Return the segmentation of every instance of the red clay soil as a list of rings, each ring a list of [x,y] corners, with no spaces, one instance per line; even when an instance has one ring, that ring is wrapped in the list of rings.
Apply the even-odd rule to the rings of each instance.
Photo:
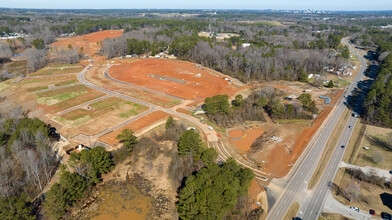
[[[256,203],[258,200],[257,198],[259,194],[265,190],[256,180],[252,180],[251,185],[248,190],[248,194],[252,201],[249,201],[252,203],[252,207],[250,208],[254,209],[258,207]]]
[[[260,129],[251,129],[247,130],[242,130],[244,131],[239,130],[235,130],[229,133],[229,134],[232,138],[235,136],[241,135],[240,134],[240,132],[244,132],[244,134],[242,138],[238,140],[231,140],[236,148],[242,153],[244,153],[248,151],[255,140],[259,137],[264,133],[264,130]],[[232,137],[231,135],[235,135]]]
[[[239,138],[243,136],[244,134],[245,133],[241,130],[233,130],[229,132],[229,136],[232,138]]]
[[[122,81],[145,87],[168,94],[186,99],[204,98],[220,94],[227,94],[232,97],[236,91],[232,85],[222,77],[211,74],[209,70],[205,69],[203,70],[199,68],[193,63],[183,61],[162,59],[140,59],[132,63],[124,63],[120,65],[114,66],[110,69],[109,73],[112,77]],[[163,80],[150,76],[151,74],[168,77],[186,81],[186,84],[181,84],[173,81]],[[200,73],[199,77],[196,76]]]
[[[191,115],[192,115],[192,112],[191,111],[184,109],[180,108],[175,110],[177,111],[177,112],[186,114]]]
[[[103,142],[113,146],[113,145],[118,143],[118,140],[116,139],[117,135],[121,133],[123,129],[130,129],[135,133],[149,126],[150,126],[159,121],[165,119],[170,115],[166,113],[161,111],[155,111],[137,120],[118,129],[114,131],[99,138],[99,140]]]
[[[101,42],[107,38],[112,38],[121,36],[123,32],[123,30],[102,30],[104,31],[100,31],[80,36],[65,38],[60,39],[59,41],[55,42],[50,45],[51,47],[55,47],[56,46],[64,48],[68,48],[68,45],[72,45],[72,47],[77,49],[78,52],[82,46],[83,47],[83,51],[85,55],[87,55],[92,56],[100,51],[101,47]]]
[[[291,153],[288,152],[286,147],[282,144],[277,144],[270,152],[266,159],[265,168],[264,172],[271,173],[275,177],[279,178],[285,176],[290,170],[292,166],[296,161],[308,144],[312,137],[317,131],[324,121],[328,116],[332,110],[334,105],[338,100],[342,94],[344,90],[338,90],[335,95],[332,101],[331,105],[325,107],[318,117],[314,122],[312,126],[304,129],[298,135],[291,150]]]

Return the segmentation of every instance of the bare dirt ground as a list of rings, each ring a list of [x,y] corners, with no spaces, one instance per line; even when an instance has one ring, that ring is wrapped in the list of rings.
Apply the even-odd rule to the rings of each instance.
[[[237,153],[242,154],[245,158],[249,157],[262,166],[261,170],[269,174],[274,177],[283,177],[289,172],[292,166],[301,154],[315,133],[332,110],[333,106],[338,100],[344,90],[328,90],[326,91],[315,89],[311,93],[318,106],[322,110],[317,119],[313,121],[307,120],[297,120],[299,122],[289,121],[282,123],[273,123],[270,119],[268,123],[259,125],[259,127],[251,129],[244,129],[245,126],[229,129],[228,135],[231,140],[230,141],[235,148]],[[263,134],[268,135],[268,139],[274,136],[281,138],[282,142],[270,140],[263,144],[262,150],[251,153],[248,152],[254,140]],[[284,91],[288,94],[294,94],[298,95],[303,93],[304,87],[298,85],[292,86],[271,83],[273,87]],[[317,98],[321,95],[329,95],[332,99],[331,104],[324,104],[322,99]]]
[[[159,91],[186,99],[204,98],[220,94],[227,94],[232,97],[235,93],[235,88],[221,76],[198,65],[193,63],[175,60],[159,59],[139,59],[132,63],[124,63],[120,65],[113,66],[110,70],[109,73],[112,77],[122,81],[130,83]]]
[[[146,127],[150,126],[159,122],[159,121],[166,120],[166,118],[170,115],[166,113],[161,111],[155,111],[137,120],[118,129],[106,135],[102,136],[99,140],[105,143],[112,145],[112,146],[117,144],[118,140],[116,139],[117,135],[121,133],[123,129],[131,129],[135,134],[135,135],[141,130]]]
[[[109,80],[103,75],[104,69],[105,71],[106,66],[94,66],[87,72],[85,76],[88,81],[92,82],[92,83],[110,90],[113,90],[126,95],[145,101],[164,107],[171,107],[179,103],[179,101],[167,97],[133,88],[129,86]]]
[[[170,173],[172,158],[172,154],[177,154],[177,147],[171,141],[159,142],[157,148],[147,150],[141,149],[129,156],[122,162],[116,165],[115,169],[107,174],[103,175],[103,181],[83,204],[78,204],[72,215],[73,219],[95,219],[99,220],[114,219],[177,219],[175,203],[177,201],[176,194],[177,186],[170,177]],[[157,131],[151,131],[143,136],[146,137],[153,135]],[[151,156],[151,150],[155,151]]]
[[[77,49],[77,51],[80,51],[80,48],[83,47],[83,51],[85,55],[92,56],[97,53],[98,53],[101,48],[101,43],[104,39],[108,38],[112,38],[121,36],[123,32],[123,30],[102,30],[104,31],[100,31],[80,36],[64,38],[57,39],[59,40],[55,42],[50,45],[52,47],[68,48],[68,45],[71,45],[72,47]]]
[[[233,130],[229,132],[229,135],[231,139],[231,141],[238,150],[242,153],[246,153],[250,148],[254,141],[264,133],[264,129],[255,128],[257,129],[250,129],[244,130],[246,129],[237,130]]]

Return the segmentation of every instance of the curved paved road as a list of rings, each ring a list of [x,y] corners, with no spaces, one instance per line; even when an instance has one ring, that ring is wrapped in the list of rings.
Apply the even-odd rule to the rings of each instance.
[[[344,111],[347,108],[342,99],[338,103],[337,107],[330,119],[328,121],[325,127],[323,127],[320,134],[314,142],[312,141],[307,148],[311,148],[304,156],[303,161],[298,161],[299,165],[293,170],[293,174],[290,179],[283,192],[269,212],[267,219],[274,220],[283,219],[285,215],[297,196],[306,192],[308,183],[316,169],[327,142],[336,126]],[[306,209],[303,219],[316,219],[325,198],[321,197],[313,197],[311,201],[312,207]],[[331,165],[329,163],[323,176],[322,180],[333,178],[335,172],[334,167],[335,169],[334,163],[339,163],[344,152],[339,146],[335,151],[331,158],[335,158]],[[354,90],[358,82],[362,80],[366,68],[366,62],[350,45],[350,50],[351,50],[360,57],[362,64],[361,69],[354,81],[345,92],[344,95],[350,95]],[[339,143],[343,145],[345,139],[349,138],[350,133],[346,128]],[[349,123],[355,126],[356,118],[350,118]],[[343,41],[344,45],[348,43]],[[319,195],[320,196],[325,195],[323,194]]]
[[[149,107],[151,109],[148,111],[152,111],[156,110],[165,112],[179,118],[181,118],[191,122],[201,129],[204,134],[207,136],[208,146],[215,148],[220,156],[219,157],[219,161],[224,161],[228,158],[232,156],[226,149],[222,143],[218,138],[216,132],[209,130],[208,125],[200,122],[199,119],[189,115],[177,112],[174,108],[166,108],[152,104],[148,102],[144,101],[113,91],[104,88],[91,83],[85,79],[85,74],[87,71],[87,67],[78,74],[78,80],[83,84],[89,87],[94,89],[108,94],[109,95],[115,96],[135,103]],[[263,172],[257,169],[238,160],[235,161],[239,164],[252,170],[255,174],[257,179],[264,181],[268,181],[267,175]],[[107,77],[106,73],[110,66],[109,66],[104,70],[103,74]],[[111,128],[107,130],[113,130]],[[112,79],[111,77],[107,79]]]

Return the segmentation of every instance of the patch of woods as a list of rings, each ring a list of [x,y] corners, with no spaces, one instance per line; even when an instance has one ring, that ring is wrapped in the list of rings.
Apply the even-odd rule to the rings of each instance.
[[[369,205],[374,201],[370,201],[372,198],[362,195],[361,190],[361,185],[355,181],[358,181],[370,184],[379,187],[383,189],[392,190],[392,179],[389,180],[379,176],[375,172],[370,171],[369,173],[364,173],[362,170],[353,168],[345,168],[345,175],[349,175],[352,179],[352,180],[348,185],[343,188],[335,183],[331,183],[331,189],[336,195],[341,196],[351,202],[353,201],[364,202]]]
[[[158,143],[170,141],[176,145],[176,151],[172,152],[163,152],[170,155],[171,161],[168,172],[169,177],[173,182],[175,186],[179,187],[177,208],[178,212],[178,216],[182,219],[218,219],[227,216],[231,216],[235,219],[240,219],[245,216],[254,216],[259,217],[262,212],[261,210],[245,212],[238,212],[244,208],[244,200],[247,196],[247,191],[254,176],[253,172],[236,164],[233,158],[219,166],[216,162],[218,155],[214,148],[207,148],[206,143],[202,140],[198,131],[192,129],[188,129],[183,124],[176,121],[170,116],[165,125],[165,131],[160,135],[156,135],[150,138],[145,137],[138,139],[136,144],[133,145],[133,152],[136,155],[142,155],[149,161],[154,159],[161,153],[159,149]],[[131,134],[131,131],[124,131],[119,136],[120,140],[127,139],[123,143],[129,143],[129,138],[124,138],[126,133]]]
[[[125,31],[124,35],[118,38],[104,40],[102,44],[102,53],[109,58],[128,55],[153,55],[165,51],[179,58],[195,62],[237,78],[245,82],[275,80],[280,79],[294,81],[301,79],[306,80],[307,75],[311,73],[322,73],[325,66],[330,66],[336,69],[348,64],[349,52],[348,48],[340,45],[340,41],[345,33],[338,30],[333,33],[313,35],[305,33],[304,29],[310,28],[305,25],[298,27],[293,27],[246,24],[234,22],[217,22],[212,24],[214,31],[219,32],[239,33],[238,37],[234,36],[225,41],[220,41],[215,38],[198,37],[197,33],[207,29],[207,23],[200,21],[196,21],[191,25],[186,22],[175,22],[169,25],[164,22],[151,20],[151,23],[146,23],[142,26],[135,26]],[[242,43],[249,43],[250,47],[243,47]]]
[[[36,205],[31,203],[36,197],[50,181],[58,166],[59,162],[51,148],[52,142],[57,139],[53,128],[36,118],[29,118],[21,110],[21,108],[17,108],[10,111],[0,113],[0,219],[34,219],[33,209]]]
[[[45,215],[53,219],[58,219],[69,213],[65,212],[80,200],[85,197],[86,193],[92,189],[97,184],[102,181],[101,175],[110,171],[114,168],[114,163],[110,154],[104,147],[99,146],[90,150],[84,149],[79,153],[75,152],[71,153],[69,160],[69,168],[62,166],[60,170],[60,181],[52,185],[50,189],[46,194],[45,200],[43,207]],[[74,171],[69,171],[68,169],[72,169]]]
[[[242,95],[237,95],[230,105],[228,95],[219,95],[206,98],[204,102],[203,108],[210,120],[223,127],[230,127],[242,124],[246,121],[265,121],[263,114],[263,110],[273,119],[312,119],[313,115],[318,113],[318,109],[310,94],[306,93],[301,94],[298,99],[300,103],[284,104],[280,100],[286,95],[279,90],[271,87],[266,87],[258,91],[253,91],[251,95],[244,99]]]
[[[367,94],[364,104],[363,117],[366,122],[379,126],[392,127],[392,113],[390,110],[392,106],[392,79],[391,75],[392,69],[392,54],[387,56],[379,67],[377,76],[370,88],[369,92]]]

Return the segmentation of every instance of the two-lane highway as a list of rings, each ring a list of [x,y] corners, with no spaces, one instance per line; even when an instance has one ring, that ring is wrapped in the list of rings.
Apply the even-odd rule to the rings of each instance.
[[[304,157],[302,161],[298,161],[299,165],[293,170],[293,174],[290,179],[284,190],[268,214],[267,219],[274,220],[283,219],[286,213],[297,196],[306,192],[307,188],[307,184],[311,178],[317,167],[317,166],[327,142],[341,117],[346,108],[347,108],[342,98],[338,103],[336,109],[332,114],[333,114],[326,124],[322,129],[320,134],[315,141],[311,141],[308,147],[310,149]],[[362,58],[350,45],[350,49],[360,57],[362,64],[361,69],[354,81],[343,94],[344,96],[351,95],[358,83],[364,76],[366,69],[366,60]],[[345,44],[348,44],[344,41],[341,41]],[[315,198],[317,199],[323,199],[325,198]],[[352,123],[356,124],[352,121]]]

